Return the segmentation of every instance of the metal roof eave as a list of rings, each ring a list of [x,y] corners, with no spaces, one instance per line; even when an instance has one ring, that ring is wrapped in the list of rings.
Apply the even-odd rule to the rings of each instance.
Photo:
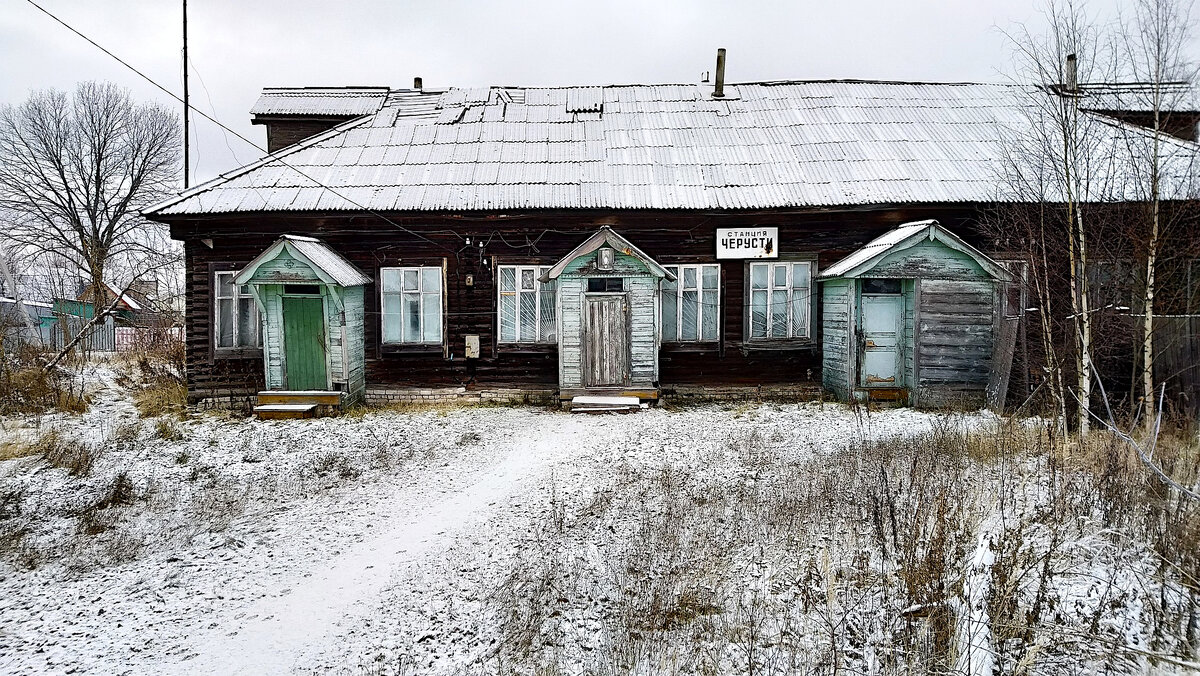
[[[1012,275],[1002,266],[933,219],[899,225],[896,229],[875,239],[818,275],[818,282],[842,278],[857,278],[865,275],[890,254],[908,249],[926,240],[939,242],[970,257],[994,280],[1008,282],[1013,280]],[[913,228],[912,232],[882,246],[877,244],[903,228]],[[878,249],[864,256],[873,246]]]
[[[371,280],[352,264],[322,241],[313,238],[288,235],[284,235],[234,275],[234,284],[241,286],[249,283],[260,266],[276,258],[285,248],[288,254],[310,266],[322,282],[328,285],[344,287],[360,286],[368,284]],[[293,242],[304,241],[321,247],[326,250],[327,255],[332,256],[354,273],[343,280],[307,255]]]

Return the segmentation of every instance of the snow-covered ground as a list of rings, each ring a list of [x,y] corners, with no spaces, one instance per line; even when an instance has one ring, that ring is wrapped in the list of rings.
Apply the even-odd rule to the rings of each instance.
[[[654,410],[629,415],[581,416],[528,408],[460,408],[297,421],[231,420],[209,415],[176,424],[182,440],[155,438],[155,424],[141,421],[121,390],[101,373],[92,409],[82,417],[47,416],[35,421],[6,421],[7,435],[33,435],[51,426],[102,448],[90,477],[74,477],[33,457],[0,463],[0,484],[6,492],[24,487],[22,513],[36,517],[24,546],[48,551],[46,563],[30,571],[6,566],[0,574],[0,673],[284,673],[359,665],[406,641],[435,646],[433,663],[420,664],[418,671],[472,661],[488,651],[493,634],[474,622],[488,588],[467,569],[490,560],[506,560],[556,501],[580,498],[605,482],[614,464],[630,454],[686,459],[719,450],[730,435],[751,431],[791,442],[798,455],[844,446],[863,434],[896,434],[928,425],[928,416],[906,410],[886,411],[865,423],[840,406],[800,405]],[[75,513],[101,494],[120,471],[129,475],[136,497],[131,505],[115,506],[111,530],[94,536],[78,535]],[[96,552],[77,543],[90,537],[105,544]]]
[[[52,427],[101,449],[91,474],[76,477],[35,457],[0,462],[0,495],[20,493],[19,511],[4,517],[27,531],[0,569],[0,673],[197,674],[347,673],[374,674],[532,673],[523,665],[506,664],[522,606],[545,594],[560,616],[537,620],[532,650],[550,654],[562,673],[585,673],[589,652],[611,630],[614,601],[599,582],[592,589],[560,589],[561,581],[597,568],[632,532],[604,513],[605,505],[657,505],[656,495],[614,495],[622,487],[645,491],[647,476],[671,493],[675,475],[754,490],[760,466],[808,462],[877,439],[914,435],[947,425],[945,417],[903,409],[864,414],[839,405],[817,404],[707,406],[678,411],[652,410],[627,415],[581,416],[530,408],[485,407],[417,410],[299,421],[255,421],[204,414],[183,422],[142,421],[112,377],[100,372],[88,414],[7,421],[0,435],[33,437]],[[982,615],[988,581],[983,572],[995,557],[989,537],[1001,527],[992,517],[963,566],[972,580],[963,602]],[[779,575],[767,572],[779,563],[752,551],[740,558],[767,590]],[[95,509],[123,472],[133,496]],[[989,650],[990,634],[974,628],[966,640],[971,650]],[[992,423],[989,415],[955,417],[953,424],[969,427]],[[728,669],[747,660],[726,654],[713,662]],[[549,583],[545,589],[531,589],[540,574]],[[543,575],[542,566],[571,568]],[[638,673],[660,672],[643,663]]]

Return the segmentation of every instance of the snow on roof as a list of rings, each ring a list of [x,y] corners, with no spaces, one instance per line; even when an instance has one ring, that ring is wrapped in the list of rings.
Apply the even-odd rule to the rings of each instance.
[[[878,204],[989,202],[1024,199],[1005,196],[999,173],[1007,139],[1031,128],[1030,96],[1054,96],[1039,88],[996,84],[933,84],[846,81],[727,84],[725,99],[713,99],[708,85],[639,85],[594,87],[453,89],[440,93],[400,90],[391,92],[377,113],[341,125],[149,209],[150,216],[277,211],[455,211],[554,208],[669,209],[750,209]],[[1120,149],[1127,127],[1096,124],[1104,136],[1095,142]],[[1200,145],[1171,140],[1170,150],[1194,159]],[[1112,179],[1096,185],[1126,185],[1132,182]]]
[[[22,299],[21,303],[26,306],[51,309],[53,307],[50,303],[31,301]],[[0,303],[11,304],[15,304],[16,302],[15,298],[0,296]]]
[[[370,283],[372,280],[351,263],[323,242],[315,238],[295,235],[284,235],[235,275],[235,284],[246,284],[260,265],[274,258],[282,248],[286,247],[313,266],[318,275],[342,287],[360,286]]]
[[[1149,112],[1153,110],[1153,103],[1155,96],[1155,86],[1147,83],[1088,83],[1079,85],[1080,106],[1086,110],[1117,112]],[[1158,86],[1159,110],[1167,112],[1200,112],[1200,98],[1196,89],[1186,82],[1166,82]]]
[[[932,224],[937,224],[936,220],[930,219],[903,224],[879,236],[837,263],[828,268],[818,276],[822,278],[834,278],[842,275],[911,236],[923,231]]]
[[[336,116],[358,116],[372,114],[378,111],[389,93],[388,87],[304,87],[300,88],[265,88],[251,110],[251,114],[265,116],[279,115]]]
[[[894,249],[901,248],[908,243],[916,243],[923,239],[935,239],[949,247],[962,252],[976,261],[984,271],[996,279],[1009,280],[1009,273],[994,261],[942,226],[937,220],[928,219],[902,224],[872,240],[856,251],[820,273],[818,278],[823,280],[846,276],[856,277],[869,271]]]

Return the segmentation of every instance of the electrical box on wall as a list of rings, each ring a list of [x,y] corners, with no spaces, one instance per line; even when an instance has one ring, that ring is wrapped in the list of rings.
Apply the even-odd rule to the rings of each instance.
[[[604,247],[597,250],[596,266],[598,271],[612,271],[614,268],[614,256],[615,252],[612,248]]]
[[[480,348],[480,341],[478,335],[465,335],[465,357],[469,359],[475,359],[479,358]]]
[[[474,274],[465,274],[464,285],[467,287],[474,287]]]

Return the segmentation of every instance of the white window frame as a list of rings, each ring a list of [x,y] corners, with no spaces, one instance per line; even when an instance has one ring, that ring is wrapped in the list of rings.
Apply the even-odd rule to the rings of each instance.
[[[666,343],[715,343],[721,340],[721,267],[720,263],[682,263],[662,266],[676,274],[675,289],[675,336],[669,336],[665,332],[661,333],[661,342]],[[685,291],[697,291],[696,338],[683,338],[683,299]],[[716,331],[711,338],[705,338],[704,307],[710,303],[715,306]],[[717,285],[715,289],[704,289],[703,276],[705,268],[716,269]],[[685,287],[685,269],[695,269],[696,283],[695,287]],[[665,324],[660,316],[660,331],[665,330]],[[660,312],[666,311],[665,304],[660,303]]]
[[[549,266],[510,264],[496,266],[496,339],[499,344],[507,345],[530,344],[556,344],[558,336],[557,286],[555,282],[544,283],[540,281],[540,276],[549,270]],[[522,339],[521,306],[522,295],[534,295],[535,313],[533,339]],[[505,297],[514,297],[514,319],[515,339],[506,339],[503,334],[503,301]],[[542,323],[542,303],[545,293],[554,294],[553,305],[553,325],[548,335],[544,335]],[[514,270],[514,290],[504,291],[502,279],[505,270]],[[533,289],[522,289],[522,272],[531,272],[533,276]]]
[[[445,341],[445,293],[446,287],[445,272],[443,266],[404,266],[400,267],[383,267],[379,268],[380,336],[381,344],[392,346],[443,346]],[[389,339],[386,335],[386,327],[385,310],[388,296],[395,296],[400,304],[400,330],[402,335],[404,326],[403,303],[404,295],[416,295],[418,304],[419,330],[420,340]],[[425,270],[436,270],[439,286],[436,299],[438,338],[434,340],[425,340],[426,330],[426,308],[433,294],[425,290]],[[415,290],[403,290],[403,279],[405,272],[416,272],[417,285]],[[389,291],[385,286],[385,277],[388,272],[395,272],[399,277],[400,288]]]
[[[242,287],[234,284],[233,277],[237,275],[237,270],[216,270],[212,274],[213,310],[213,329],[212,342],[214,350],[218,352],[235,352],[247,350],[260,350],[262,345],[262,319],[252,292],[242,292]],[[256,323],[253,344],[241,344],[240,309],[241,300],[249,300]],[[233,312],[231,312],[233,345],[221,347],[220,342],[222,332],[220,307],[223,300],[233,300]],[[233,290],[233,295],[222,295],[221,290],[222,286],[221,281],[223,277],[229,277],[229,284]]]
[[[807,341],[812,339],[814,318],[813,285],[816,275],[816,261],[812,259],[749,261],[745,269],[745,340],[750,343],[762,344],[785,341]],[[754,269],[760,266],[767,268],[767,317],[765,321],[766,336],[754,336],[753,300],[755,291],[765,291],[753,287],[753,277]],[[786,290],[787,296],[787,335],[772,335],[774,324],[771,311],[775,291]],[[805,326],[796,328],[792,310],[794,295],[798,291],[805,291]],[[796,286],[794,277],[797,266],[804,266],[807,270],[807,286]],[[775,283],[775,266],[786,266],[786,282],[784,286],[780,286]]]

